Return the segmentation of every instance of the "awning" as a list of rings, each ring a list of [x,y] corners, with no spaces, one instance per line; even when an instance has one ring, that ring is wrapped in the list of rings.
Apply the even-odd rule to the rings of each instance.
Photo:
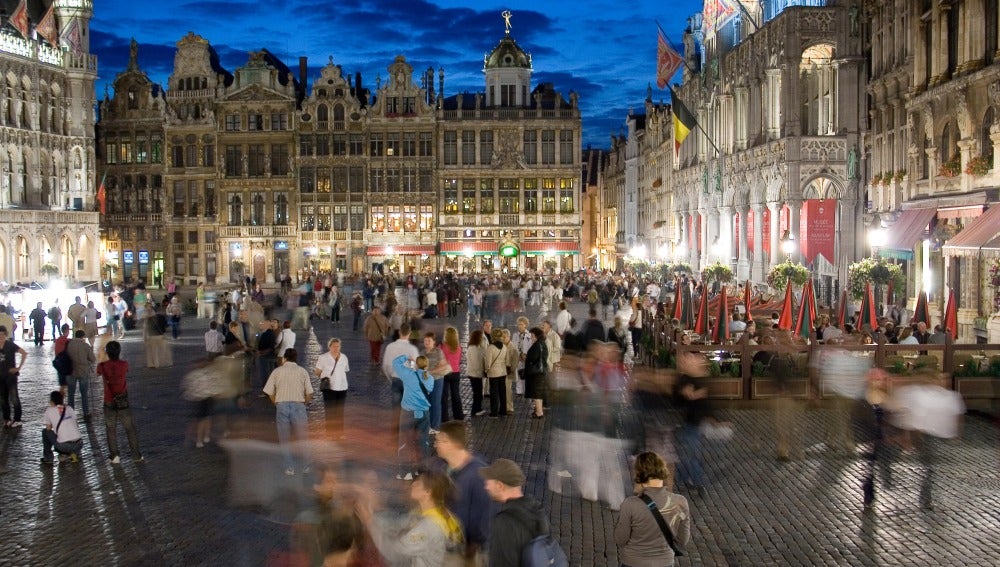
[[[953,256],[971,256],[978,255],[982,248],[992,245],[994,240],[1000,235],[1000,204],[988,209],[980,216],[973,221],[953,238],[947,241],[942,248],[943,254]]]
[[[984,208],[983,205],[976,205],[974,206],[939,208],[938,211],[938,218],[942,220],[947,219],[972,218],[976,217],[982,214]]]
[[[923,239],[924,233],[937,211],[933,209],[916,209],[903,211],[895,222],[889,227],[885,245],[880,252],[881,256],[905,260],[912,260],[914,256],[914,247]]]
[[[484,242],[480,241],[447,241],[441,243],[440,250],[442,255],[464,255],[467,253],[474,255],[496,255],[498,252],[498,243],[494,241],[488,241]]]
[[[524,242],[521,247],[521,252],[529,254],[546,254],[550,253],[561,254],[579,254],[579,242],[571,241],[536,241],[534,242]]]
[[[435,254],[435,247],[432,245],[402,245],[398,246],[386,245],[377,245],[375,246],[368,246],[366,250],[366,255],[371,256],[398,255],[419,255],[426,254],[431,255]]]
[[[984,257],[991,258],[1000,258],[1000,235],[986,244],[980,249]]]

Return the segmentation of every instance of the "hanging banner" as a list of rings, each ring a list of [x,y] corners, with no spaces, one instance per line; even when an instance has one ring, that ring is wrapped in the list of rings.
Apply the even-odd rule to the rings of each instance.
[[[807,200],[802,205],[799,230],[801,237],[800,243],[803,259],[807,265],[814,263],[817,257],[821,255],[827,262],[834,264],[836,237],[836,200]]]
[[[755,217],[753,210],[749,210],[747,213],[746,227],[747,241],[747,248],[750,255],[752,258],[755,244],[754,232],[755,226],[754,222],[760,222]]]
[[[734,216],[733,242],[731,242],[731,248],[734,252],[733,256],[739,260],[740,256],[739,237],[742,224],[743,225],[740,213],[736,213]]]
[[[765,254],[767,254],[770,258],[771,250],[771,226],[770,209],[765,208],[762,213],[762,248]]]

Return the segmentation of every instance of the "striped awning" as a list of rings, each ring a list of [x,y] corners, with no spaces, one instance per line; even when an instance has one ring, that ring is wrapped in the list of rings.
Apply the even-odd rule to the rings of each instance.
[[[377,245],[373,246],[368,246],[365,253],[370,256],[399,255],[419,255],[426,254],[431,255],[435,254],[435,247],[432,245],[402,245],[398,246],[384,245]]]
[[[994,241],[1000,236],[1000,205],[995,205],[987,210],[980,216],[970,223],[954,237],[947,241],[942,248],[943,255],[958,256],[974,256],[985,250],[990,251]]]
[[[522,243],[521,250],[523,253],[534,254],[545,254],[549,253],[562,254],[579,254],[579,242],[573,241],[530,241]]]
[[[914,256],[914,249],[924,237],[924,233],[937,211],[933,209],[915,209],[902,212],[897,220],[888,228],[885,245],[880,252],[882,256],[904,260],[911,260]]]
[[[494,241],[446,241],[441,243],[440,248],[441,255],[463,255],[467,254],[476,255],[494,255],[498,253],[498,243]]]

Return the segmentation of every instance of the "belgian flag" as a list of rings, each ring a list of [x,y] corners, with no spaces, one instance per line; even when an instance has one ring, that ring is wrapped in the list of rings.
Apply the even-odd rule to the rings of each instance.
[[[697,122],[694,116],[682,102],[671,86],[671,106],[673,117],[675,148],[675,152],[679,152],[681,144],[696,126]]]

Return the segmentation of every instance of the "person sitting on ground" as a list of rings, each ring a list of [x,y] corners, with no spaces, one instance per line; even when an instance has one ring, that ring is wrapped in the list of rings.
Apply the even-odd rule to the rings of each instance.
[[[53,448],[59,455],[59,463],[68,460],[76,463],[79,459],[79,453],[83,445],[82,437],[78,425],[74,408],[63,404],[63,395],[59,390],[51,391],[49,405],[43,416],[43,429],[42,433],[43,451],[42,464],[51,465],[55,463]]]

